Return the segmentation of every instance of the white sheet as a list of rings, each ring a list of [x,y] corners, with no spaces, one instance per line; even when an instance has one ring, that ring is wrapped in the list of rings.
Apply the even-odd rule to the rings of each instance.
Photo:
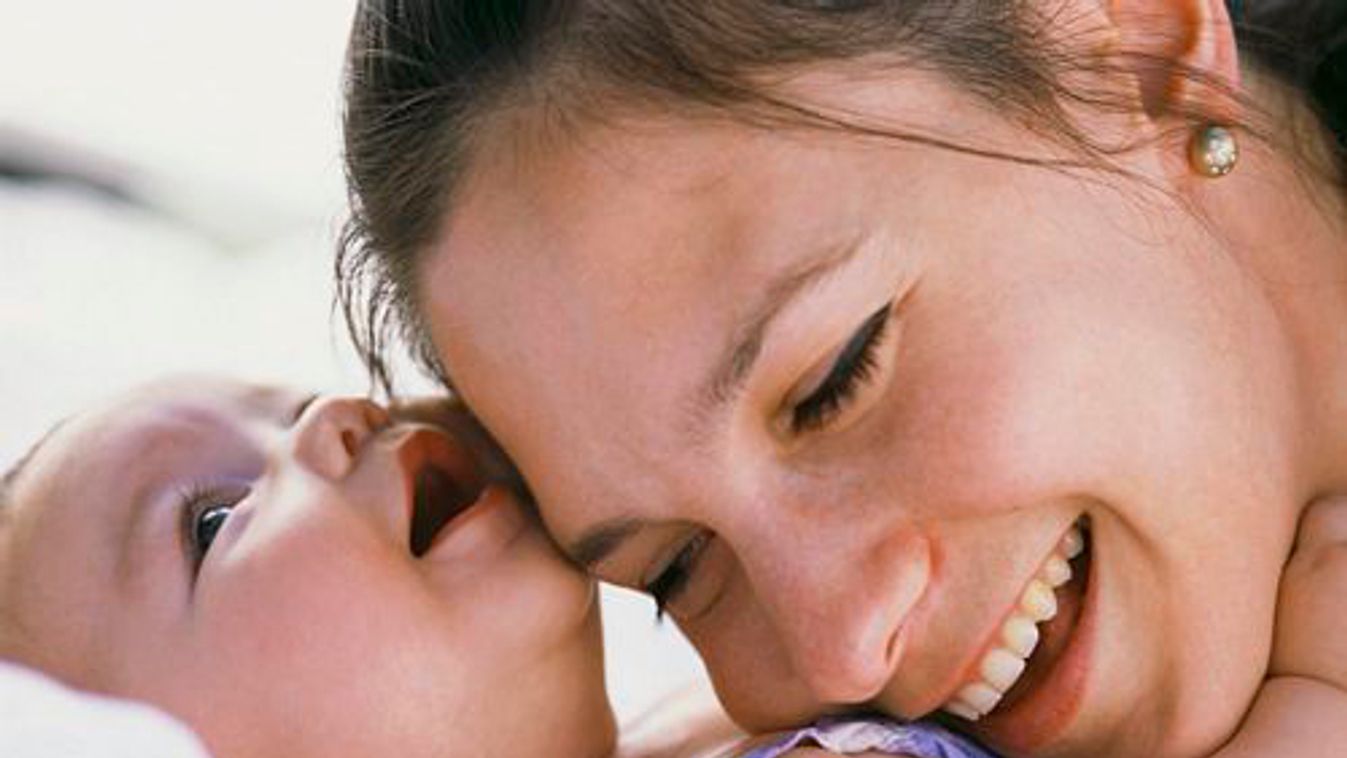
[[[187,727],[160,711],[141,704],[78,692],[32,670],[0,662],[0,744],[0,754],[10,758],[206,758],[207,754],[199,740]]]

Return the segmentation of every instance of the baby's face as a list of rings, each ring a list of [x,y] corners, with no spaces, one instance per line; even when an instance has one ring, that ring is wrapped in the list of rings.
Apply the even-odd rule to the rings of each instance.
[[[22,656],[76,685],[153,702],[185,719],[219,756],[447,755],[601,755],[610,745],[614,731],[603,686],[600,632],[594,587],[563,560],[508,489],[487,482],[484,447],[427,425],[390,423],[382,408],[358,399],[310,399],[290,392],[211,381],[158,384],[64,425],[42,446],[16,484],[4,595],[21,628]]]

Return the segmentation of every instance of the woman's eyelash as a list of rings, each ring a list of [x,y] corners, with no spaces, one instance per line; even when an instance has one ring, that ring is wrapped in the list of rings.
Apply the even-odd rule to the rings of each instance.
[[[656,605],[656,622],[663,620],[669,604],[675,600],[686,587],[696,563],[705,549],[711,538],[710,533],[700,531],[684,545],[664,569],[651,581],[644,586],[644,591],[651,595]]]
[[[182,491],[179,497],[181,518],[180,523],[180,532],[192,575],[196,575],[215,537],[223,526],[233,508],[248,495],[249,487],[241,485],[221,486],[217,485],[193,484]]]
[[[870,317],[857,331],[838,357],[831,371],[816,390],[791,410],[791,429],[797,434],[823,427],[844,408],[859,386],[871,377],[877,367],[876,353],[878,345],[884,336],[893,304],[888,304]]]

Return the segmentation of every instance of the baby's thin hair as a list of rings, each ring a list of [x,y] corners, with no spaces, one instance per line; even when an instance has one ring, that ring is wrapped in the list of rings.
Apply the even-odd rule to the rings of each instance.
[[[17,461],[10,466],[0,478],[0,525],[8,519],[13,507],[14,499],[14,492],[17,482],[31,462],[49,439],[65,424],[68,419],[62,419],[56,423],[35,442]]]
[[[45,445],[69,419],[63,418],[57,422],[35,441],[26,452],[11,465],[0,478],[0,659],[23,660],[25,647],[36,640],[26,627],[23,619],[15,610],[11,602],[8,569],[9,540],[6,536],[15,517],[14,511],[18,503],[16,492],[19,481]]]
[[[7,470],[0,479],[0,525],[4,524],[8,519],[12,509],[14,485],[36,448],[35,446]]]

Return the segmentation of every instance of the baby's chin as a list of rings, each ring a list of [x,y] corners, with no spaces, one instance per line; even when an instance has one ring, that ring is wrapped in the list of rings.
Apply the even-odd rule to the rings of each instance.
[[[531,628],[533,639],[526,641],[530,647],[545,649],[569,646],[580,657],[602,657],[601,605],[597,583],[564,558],[546,534],[539,529],[527,529],[520,535],[504,570],[513,579],[506,581],[499,591],[516,597],[510,608],[521,628]]]
[[[605,683],[602,634],[598,604],[595,600],[590,611],[583,614],[580,623],[555,642],[552,648],[537,651],[542,655],[536,675],[507,682],[508,693],[498,701],[511,703],[504,731],[494,737],[498,741],[502,735],[508,735],[508,744],[495,755],[562,755],[583,758],[608,758],[615,751],[617,730]]]

